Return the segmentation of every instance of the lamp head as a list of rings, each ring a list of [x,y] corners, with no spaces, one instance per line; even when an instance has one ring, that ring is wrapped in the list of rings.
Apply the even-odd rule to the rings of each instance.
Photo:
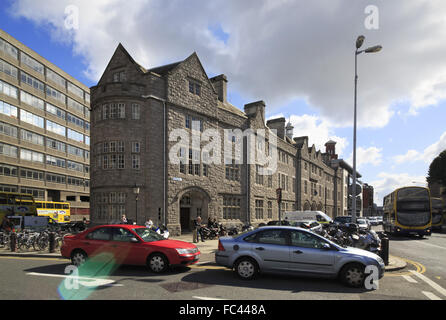
[[[358,36],[358,37],[356,41],[356,48],[359,49],[362,45],[364,41],[365,37],[362,35]]]
[[[376,46],[370,47],[366,49],[365,50],[366,53],[375,53],[381,51],[382,47],[383,46],[378,45]]]

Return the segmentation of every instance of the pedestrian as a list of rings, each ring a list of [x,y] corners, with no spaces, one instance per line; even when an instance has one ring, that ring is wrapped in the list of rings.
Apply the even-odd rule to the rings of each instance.
[[[146,228],[150,228],[148,229],[152,228],[153,224],[153,222],[149,217],[145,223]]]
[[[203,225],[202,224],[202,220],[200,216],[199,215],[195,221],[195,228],[197,231],[197,242],[199,242],[198,236],[200,236],[202,242],[204,242],[202,229]]]
[[[120,224],[128,224],[128,222],[125,214],[123,214],[121,218]]]
[[[6,216],[4,216],[4,218],[2,222],[1,227],[4,231],[8,233],[12,231],[13,231],[14,225],[12,221]]]

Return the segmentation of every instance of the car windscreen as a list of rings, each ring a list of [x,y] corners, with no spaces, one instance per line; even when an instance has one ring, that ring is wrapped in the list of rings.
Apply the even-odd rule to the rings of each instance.
[[[357,223],[360,224],[366,224],[366,220],[362,219],[357,219]]]
[[[148,228],[136,228],[132,230],[142,238],[144,242],[150,242],[162,240],[165,240],[165,238],[161,235],[154,231]]]

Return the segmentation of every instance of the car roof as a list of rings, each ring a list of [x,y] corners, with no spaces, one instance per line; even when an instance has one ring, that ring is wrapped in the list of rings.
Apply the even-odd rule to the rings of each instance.
[[[95,229],[105,227],[117,227],[130,230],[130,229],[141,228],[147,228],[144,226],[135,225],[121,224],[109,224],[107,225],[99,225],[94,227]]]

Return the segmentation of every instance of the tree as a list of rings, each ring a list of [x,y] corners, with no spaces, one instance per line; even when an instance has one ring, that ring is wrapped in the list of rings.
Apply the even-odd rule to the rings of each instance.
[[[427,182],[430,184],[435,182],[440,184],[446,187],[446,150],[445,150],[438,155],[432,162],[429,167]]]

